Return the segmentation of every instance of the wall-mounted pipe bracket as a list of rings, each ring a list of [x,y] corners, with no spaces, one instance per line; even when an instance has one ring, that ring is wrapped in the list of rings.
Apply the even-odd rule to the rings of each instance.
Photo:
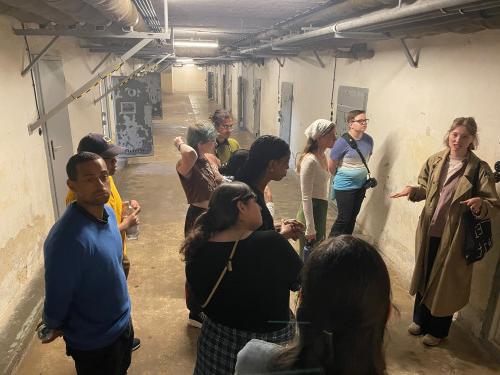
[[[315,50],[313,50],[313,52],[318,62],[321,67],[321,68],[325,68],[325,64],[324,63],[320,57],[317,51]]]
[[[283,68],[285,63],[285,59],[284,57],[281,61],[279,57],[276,57],[276,60],[280,66],[281,67]]]
[[[49,49],[53,44],[59,37],[60,36],[54,36],[51,40],[42,50],[31,62],[21,73],[21,76],[23,76],[32,69],[35,64],[47,53]]]
[[[403,51],[411,67],[416,68],[418,67],[419,58],[419,54],[420,52],[418,49],[415,57],[413,57],[404,39],[400,39],[401,45],[403,49]]]

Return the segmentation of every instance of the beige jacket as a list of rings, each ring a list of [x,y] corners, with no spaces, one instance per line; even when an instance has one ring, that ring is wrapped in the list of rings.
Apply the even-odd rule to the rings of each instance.
[[[469,208],[459,202],[471,198],[474,173],[480,163],[481,167],[479,178],[479,195],[483,200],[480,218],[491,218],[500,211],[500,201],[496,190],[492,172],[488,165],[477,157],[474,153],[470,152],[463,176],[459,180],[450,208],[449,213],[442,235],[440,244],[427,286],[425,284],[426,264],[425,260],[429,241],[429,230],[430,222],[439,199],[439,178],[450,150],[446,149],[429,158],[421,170],[418,180],[418,186],[414,188],[408,199],[415,202],[425,200],[425,205],[421,214],[416,235],[416,262],[411,284],[410,294],[414,295],[417,291],[423,296],[423,302],[430,310],[433,315],[438,317],[451,315],[466,305],[469,299],[473,266],[466,264],[463,253],[466,225],[463,219],[464,212]]]

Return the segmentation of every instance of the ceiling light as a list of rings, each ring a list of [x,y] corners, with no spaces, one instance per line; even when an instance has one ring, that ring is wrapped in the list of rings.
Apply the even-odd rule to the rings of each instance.
[[[182,64],[190,63],[194,63],[194,60],[191,58],[177,58],[176,61],[178,63],[184,63]]]
[[[209,48],[218,48],[219,46],[218,41],[212,41],[192,40],[174,40],[174,47],[188,47]]]
[[[187,63],[189,64],[185,64],[182,66],[187,67],[193,67],[196,65],[192,63]]]

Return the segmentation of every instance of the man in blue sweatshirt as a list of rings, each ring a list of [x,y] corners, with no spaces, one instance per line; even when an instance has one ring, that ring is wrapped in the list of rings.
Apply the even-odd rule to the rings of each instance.
[[[55,333],[43,342],[50,342],[62,335],[66,343],[67,354],[74,358],[77,375],[122,375],[126,373],[131,361],[133,330],[130,323],[130,301],[124,272],[122,266],[122,242],[115,215],[110,207],[104,204],[109,200],[109,182],[106,164],[100,156],[87,152],[82,152],[71,157],[67,164],[68,186],[76,194],[76,201],[69,205],[62,217],[54,224],[44,244],[45,274],[45,299],[43,315],[43,322]]]

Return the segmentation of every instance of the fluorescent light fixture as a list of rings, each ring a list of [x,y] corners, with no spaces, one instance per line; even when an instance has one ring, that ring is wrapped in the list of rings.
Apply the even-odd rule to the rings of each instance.
[[[193,67],[196,65],[192,63],[187,63],[189,64],[185,64],[182,66],[187,67]]]
[[[192,40],[174,40],[174,47],[188,47],[209,48],[218,48],[219,46],[218,41],[212,41]]]
[[[188,64],[189,63],[194,63],[194,60],[191,58],[177,58],[176,61],[178,63]]]

